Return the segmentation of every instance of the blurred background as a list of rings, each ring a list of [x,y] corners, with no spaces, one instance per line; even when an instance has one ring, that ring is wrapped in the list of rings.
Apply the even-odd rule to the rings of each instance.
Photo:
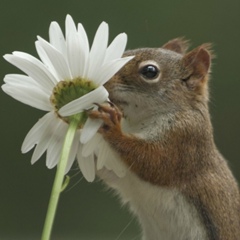
[[[168,1],[154,0],[143,1],[139,0],[126,1],[122,0],[65,0],[44,0],[40,1],[26,0],[1,0],[0,30],[0,55],[17,50],[27,52],[37,57],[34,45],[37,34],[48,39],[48,28],[51,21],[58,21],[63,29],[66,13],[71,14],[76,22],[82,22],[91,41],[99,24],[104,20],[110,25],[110,42],[119,32],[127,32],[129,39],[127,49],[143,47],[159,47],[169,40],[179,36],[184,36],[192,41],[192,48],[207,42],[212,42],[217,56],[214,60],[211,84],[211,99],[210,106],[215,133],[216,142],[223,155],[227,158],[236,178],[240,181],[240,111],[239,107],[240,103],[240,4],[240,0],[203,0],[199,1],[187,0],[172,0]],[[16,101],[0,91],[0,107],[1,111],[0,126],[0,147],[1,151],[0,164],[0,240],[29,240],[40,239],[42,229],[54,176],[55,170],[48,170],[45,166],[45,156],[33,166],[29,163],[32,152],[22,155],[20,149],[25,135],[33,125],[44,113]],[[99,182],[89,184],[82,177],[76,167],[69,174],[72,179],[67,190],[62,194],[53,231],[52,239],[57,240],[94,239],[107,240],[140,239],[140,230],[136,221],[128,212],[126,207],[122,207],[117,198]],[[0,57],[0,76],[2,80],[5,74],[20,72]]]

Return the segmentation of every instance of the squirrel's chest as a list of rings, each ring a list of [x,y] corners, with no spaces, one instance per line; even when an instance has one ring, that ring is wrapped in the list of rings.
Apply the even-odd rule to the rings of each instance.
[[[143,230],[143,240],[206,240],[207,238],[205,229],[201,222],[197,211],[186,199],[179,191],[171,189],[167,189],[156,186],[143,181],[129,171],[124,178],[120,179],[118,178],[111,182],[110,186],[117,190],[122,198],[123,202],[128,204],[131,210],[137,215]]]

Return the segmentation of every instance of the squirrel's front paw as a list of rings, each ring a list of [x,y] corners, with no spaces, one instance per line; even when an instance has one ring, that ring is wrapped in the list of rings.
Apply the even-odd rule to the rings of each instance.
[[[120,111],[113,103],[109,102],[108,101],[108,105],[106,104],[95,104],[98,106],[98,110],[93,110],[88,113],[89,117],[95,119],[102,119],[104,123],[103,122],[103,126],[99,129],[99,132],[105,136],[116,131],[121,132],[121,123],[120,125],[122,114]]]

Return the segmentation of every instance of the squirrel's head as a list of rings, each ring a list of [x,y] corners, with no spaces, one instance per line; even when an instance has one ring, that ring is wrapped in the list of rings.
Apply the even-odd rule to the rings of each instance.
[[[110,95],[110,99],[122,109],[125,115],[130,115],[130,112],[144,111],[148,114],[161,113],[166,113],[170,111],[177,111],[188,108],[197,109],[199,105],[207,106],[208,98],[208,80],[211,63],[211,52],[209,44],[205,44],[198,47],[187,53],[188,42],[179,38],[168,42],[161,48],[145,48],[128,51],[125,52],[124,56],[129,56],[134,55],[135,57],[120,70],[106,85]]]

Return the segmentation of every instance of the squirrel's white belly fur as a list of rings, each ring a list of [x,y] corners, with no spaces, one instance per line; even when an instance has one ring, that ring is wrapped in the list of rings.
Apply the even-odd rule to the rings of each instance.
[[[120,196],[123,203],[128,204],[132,212],[137,216],[143,231],[143,240],[208,240],[207,235],[198,215],[197,211],[194,206],[189,203],[183,195],[176,189],[170,189],[156,186],[141,179],[129,169],[126,169],[126,173],[124,177],[119,177],[111,171],[103,169],[97,173],[111,188],[115,189]],[[124,131],[137,135],[150,136],[156,134],[156,131],[152,132],[148,132],[148,128],[144,129],[140,122],[130,127],[127,122],[123,121],[122,123]],[[110,150],[108,153],[112,156],[108,156],[108,159],[115,158],[121,163],[122,162],[119,156],[117,154],[112,155]],[[123,166],[127,168],[126,165]]]
[[[127,170],[125,177],[121,178],[117,177],[113,172],[104,169],[99,172],[99,176],[112,188],[118,192],[123,202],[129,205],[130,208],[138,217],[143,230],[143,240],[207,240],[207,235],[196,210],[193,206],[189,204],[183,195],[179,191],[172,189],[168,189],[153,185],[142,180],[129,170]]]

